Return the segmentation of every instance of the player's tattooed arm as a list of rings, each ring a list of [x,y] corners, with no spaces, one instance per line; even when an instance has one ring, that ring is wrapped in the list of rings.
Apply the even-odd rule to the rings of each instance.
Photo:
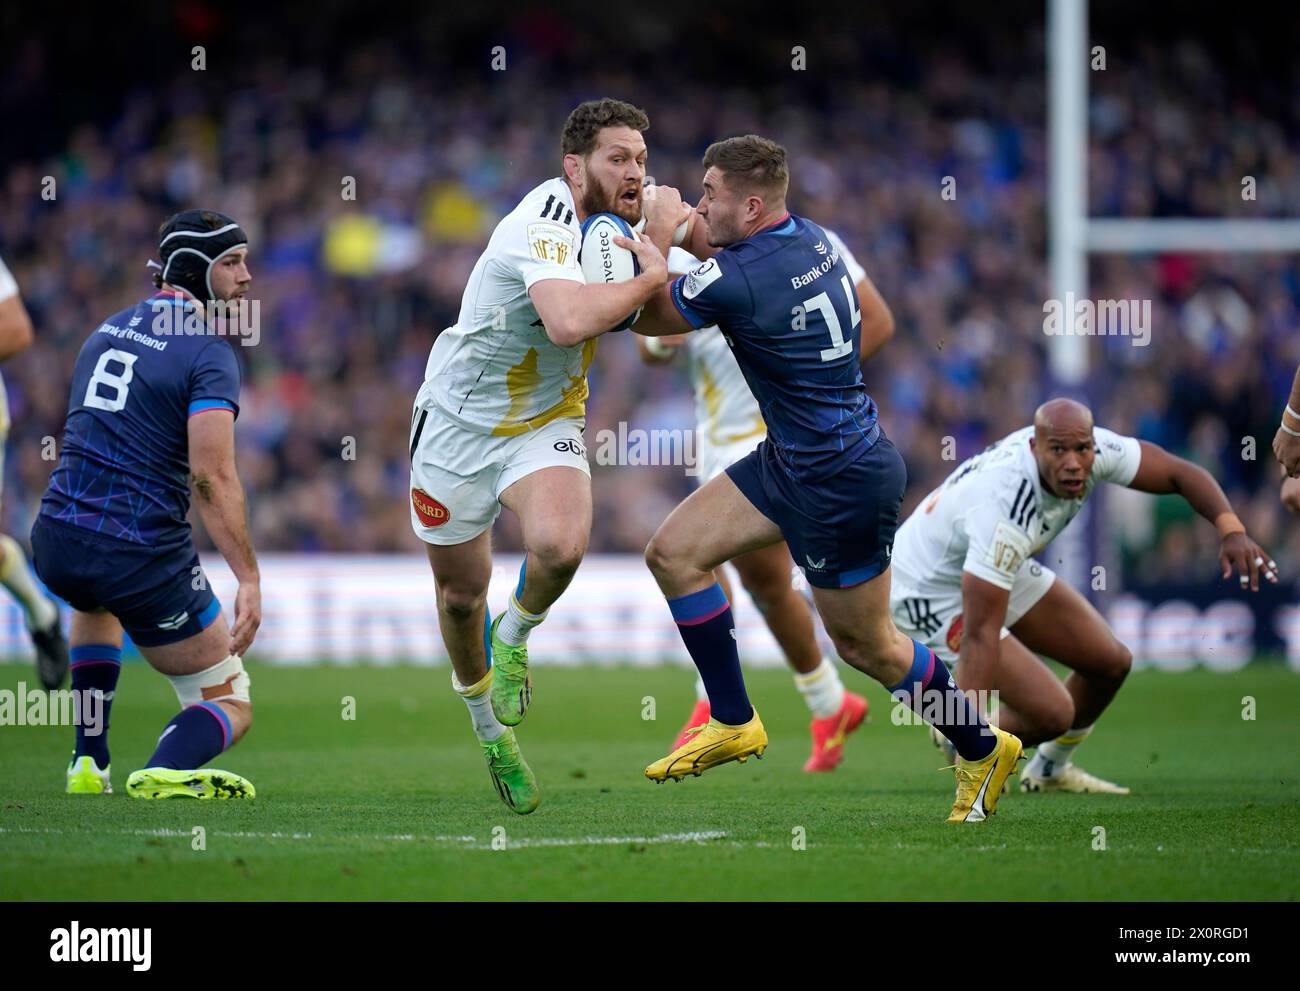
[[[1241,585],[1258,591],[1260,574],[1274,584],[1278,579],[1277,566],[1268,554],[1248,536],[1244,527],[1219,484],[1205,468],[1171,454],[1156,444],[1139,440],[1141,454],[1138,470],[1127,487],[1152,494],[1179,494],[1200,515],[1214,524],[1221,537],[1220,561],[1223,579],[1229,578],[1234,568],[1239,572]]]
[[[1010,591],[964,570],[962,576],[962,631],[959,651],[958,682],[963,690],[990,690],[996,687],[1000,645],[1000,634],[1006,618]]]
[[[192,488],[205,502],[212,502],[212,488],[211,481],[205,476],[195,473],[191,473],[190,479]]]
[[[15,294],[0,301],[0,361],[6,360],[26,349],[33,341],[33,330],[31,321],[20,296]]]

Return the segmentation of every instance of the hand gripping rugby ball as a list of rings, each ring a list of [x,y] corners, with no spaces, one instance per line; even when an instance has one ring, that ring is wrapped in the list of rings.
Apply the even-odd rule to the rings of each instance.
[[[582,223],[582,242],[579,255],[579,262],[587,284],[615,284],[635,278],[640,271],[636,256],[629,250],[614,243],[615,235],[638,240],[636,234],[622,218],[610,213],[600,213],[589,217]],[[632,326],[640,316],[641,308],[639,308],[612,330],[617,331],[625,330]]]

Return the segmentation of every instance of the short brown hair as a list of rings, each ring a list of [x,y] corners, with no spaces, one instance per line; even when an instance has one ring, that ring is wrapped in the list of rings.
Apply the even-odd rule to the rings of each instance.
[[[650,121],[645,111],[628,103],[610,98],[603,98],[582,103],[571,112],[564,125],[561,140],[562,155],[577,154],[585,157],[595,149],[597,136],[601,128],[625,126],[641,133],[649,129]]]
[[[777,194],[783,198],[788,190],[789,176],[786,148],[755,133],[714,142],[705,152],[703,163],[706,168],[715,167],[726,174],[726,183],[742,190]]]

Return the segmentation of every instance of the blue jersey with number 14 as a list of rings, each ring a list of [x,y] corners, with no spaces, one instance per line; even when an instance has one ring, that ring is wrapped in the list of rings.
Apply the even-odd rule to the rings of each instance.
[[[173,293],[160,293],[109,318],[86,340],[75,364],[61,456],[42,501],[40,515],[131,543],[163,546],[187,539],[190,496],[187,423],[190,416],[215,407],[238,412],[240,381],[238,362],[228,339],[208,333],[196,305]]]
[[[793,477],[807,482],[825,478],[870,449],[876,438],[877,406],[866,393],[859,369],[860,312],[855,288],[846,266],[824,231],[811,221],[792,215],[726,248],[672,284],[672,301],[695,329],[716,323],[721,329],[760,408],[777,461]]]

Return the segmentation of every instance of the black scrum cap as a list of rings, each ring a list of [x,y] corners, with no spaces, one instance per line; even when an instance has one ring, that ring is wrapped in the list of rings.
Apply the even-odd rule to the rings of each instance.
[[[184,289],[200,301],[214,299],[210,278],[212,266],[222,257],[232,251],[247,245],[247,236],[241,227],[229,216],[211,210],[187,210],[168,218],[161,231],[159,245],[162,281]]]

